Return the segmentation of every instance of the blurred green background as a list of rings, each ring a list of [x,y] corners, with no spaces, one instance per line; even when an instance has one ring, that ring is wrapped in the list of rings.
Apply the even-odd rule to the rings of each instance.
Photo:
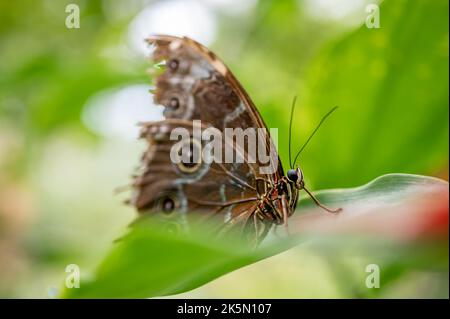
[[[294,94],[299,96],[294,122],[294,149],[298,149],[323,115],[335,105],[341,106],[319,131],[300,158],[307,182],[314,189],[359,186],[384,173],[411,173],[435,176],[448,180],[448,84],[448,0],[386,0],[380,4],[380,28],[366,28],[366,5],[378,1],[324,0],[264,0],[66,1],[0,1],[0,297],[51,297],[64,278],[65,265],[75,263],[82,267],[82,275],[93,267],[136,214],[122,203],[128,194],[113,195],[116,188],[129,183],[131,173],[137,164],[144,145],[136,139],[135,122],[159,118],[162,109],[153,105],[149,92],[150,82],[146,70],[150,65],[143,39],[152,32],[190,36],[210,47],[225,61],[252,97],[268,126],[279,128],[279,151],[284,164],[288,165],[287,142],[290,105]],[[330,266],[329,259],[298,248],[237,271],[182,296],[194,297],[356,297],[355,293],[343,278],[365,276],[363,262],[355,256]],[[407,274],[378,295],[382,297],[419,297],[448,296],[448,277],[431,271]],[[70,2],[80,7],[80,29],[68,29],[65,24],[68,14],[64,10]],[[358,268],[362,274],[353,275]]]

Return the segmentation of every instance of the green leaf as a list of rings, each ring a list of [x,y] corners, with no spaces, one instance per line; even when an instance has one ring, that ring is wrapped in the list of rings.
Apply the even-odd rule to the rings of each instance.
[[[304,136],[313,129],[323,115],[337,104],[339,109],[323,126],[301,157],[300,162],[306,177],[310,178],[316,188],[325,188],[335,184],[344,187],[352,187],[384,174],[396,172],[444,176],[448,162],[449,73],[448,56],[448,1],[433,0],[429,1],[396,0],[383,2],[380,7],[380,28],[369,29],[365,25],[328,45],[316,55],[306,75],[306,88],[301,90],[295,136]]]
[[[133,225],[131,231],[117,242],[90,279],[82,275],[80,288],[66,289],[61,296],[65,298],[142,298],[169,295],[184,292],[200,286],[224,274],[303,243],[308,240],[308,244],[317,243],[319,247],[348,248],[348,240],[334,240],[340,238],[365,235],[366,240],[356,241],[362,245],[376,245],[395,242],[409,247],[448,236],[448,183],[438,179],[414,175],[392,174],[378,178],[370,183],[357,188],[321,191],[316,194],[326,205],[343,207],[343,212],[337,215],[326,213],[313,206],[308,198],[301,198],[298,211],[289,221],[291,236],[284,238],[271,237],[256,250],[237,240],[227,240],[213,239],[202,231],[194,232],[187,236],[175,236],[162,229],[148,219],[143,219]],[[439,250],[438,255],[447,256],[442,267],[448,267],[448,255]],[[412,256],[417,259],[417,251],[412,250]],[[432,260],[427,256],[428,263]]]

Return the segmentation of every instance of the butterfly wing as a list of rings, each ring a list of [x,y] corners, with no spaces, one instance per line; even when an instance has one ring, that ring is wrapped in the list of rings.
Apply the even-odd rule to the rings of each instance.
[[[206,163],[190,168],[174,164],[170,157],[170,151],[176,142],[170,139],[169,132],[178,127],[186,128],[191,134],[192,145],[203,145],[203,141],[193,138],[193,120],[200,120],[202,126],[214,128],[223,133],[226,128],[239,128],[243,130],[250,128],[267,128],[248,95],[224,63],[205,47],[191,39],[168,36],[155,36],[148,39],[149,44],[154,45],[152,59],[157,62],[165,61],[164,72],[155,75],[155,84],[154,99],[156,103],[164,106],[164,115],[167,120],[143,124],[142,137],[147,140],[149,147],[142,159],[142,171],[136,179],[134,185],[135,189],[133,203],[140,212],[177,212],[179,218],[184,219],[188,211],[201,211],[206,216],[219,215],[227,223],[236,223],[246,221],[253,216],[258,204],[258,199],[268,184],[275,184],[283,175],[282,167],[273,143],[266,129],[262,132],[266,135],[263,143],[256,146],[263,148],[270,159],[268,163],[261,163],[259,159],[253,162],[248,160],[249,154],[241,154],[246,160],[240,163]],[[261,166],[269,167],[270,174],[261,173]],[[232,148],[237,152],[246,153],[233,144]],[[223,140],[223,148],[227,144]]]
[[[219,219],[224,224],[237,224],[241,221],[247,221],[255,211],[258,201],[258,187],[257,174],[254,167],[245,163],[218,163],[214,161],[206,161],[199,157],[199,162],[194,164],[181,162],[172,159],[171,150],[175,150],[175,155],[184,145],[181,141],[188,141],[189,147],[194,152],[199,152],[206,147],[205,142],[194,137],[192,121],[187,120],[169,119],[164,121],[143,123],[141,137],[147,141],[148,147],[142,158],[140,171],[134,182],[135,193],[132,202],[139,212],[144,213],[153,212],[171,221],[175,220],[184,225],[188,223],[188,213],[198,213],[204,219]],[[182,140],[174,140],[171,136],[171,131],[184,129],[189,133],[189,138]],[[227,146],[222,145],[223,152]]]
[[[269,164],[273,167],[267,170],[273,173],[265,177],[275,183],[283,174],[281,162],[275,150],[275,146],[269,135],[265,124],[251,99],[242,86],[225,64],[211,51],[199,43],[187,37],[161,36],[152,36],[147,41],[155,47],[151,58],[155,61],[165,61],[166,70],[155,78],[156,89],[154,98],[156,103],[165,106],[164,114],[166,118],[177,118],[193,120],[200,120],[213,126],[222,131],[226,128],[240,128],[244,130],[250,128],[263,128],[267,134],[265,141],[265,152],[270,158]],[[268,164],[257,162],[260,167]]]

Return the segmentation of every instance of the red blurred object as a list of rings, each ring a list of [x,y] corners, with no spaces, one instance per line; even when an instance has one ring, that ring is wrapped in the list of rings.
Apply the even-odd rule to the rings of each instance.
[[[449,223],[449,190],[448,183],[437,180],[434,184],[413,185],[409,188],[398,193],[386,193],[374,199],[358,198],[343,204],[343,213],[335,215],[326,213],[314,207],[303,209],[304,214],[295,214],[290,220],[289,229],[294,233],[315,235],[316,234],[346,234],[365,235],[404,241],[409,241],[431,239],[448,239]]]

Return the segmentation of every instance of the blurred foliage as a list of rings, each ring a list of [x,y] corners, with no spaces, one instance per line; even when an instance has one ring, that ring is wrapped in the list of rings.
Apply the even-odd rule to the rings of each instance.
[[[403,241],[394,240],[385,234],[383,240],[374,241],[368,232],[365,236],[359,235],[361,223],[350,220],[346,224],[345,233],[338,234],[340,239],[336,240],[336,234],[330,234],[326,232],[313,234],[305,231],[295,232],[297,224],[308,225],[308,219],[290,221],[291,236],[264,241],[257,249],[247,242],[240,241],[241,233],[231,233],[226,237],[212,239],[208,225],[190,222],[191,228],[189,234],[180,233],[176,234],[169,230],[168,224],[148,217],[141,217],[133,226],[127,235],[119,239],[98,268],[96,274],[81,282],[79,289],[65,289],[62,296],[68,298],[144,298],[171,295],[193,289],[231,271],[299,245],[307,245],[308,249],[327,256],[339,254],[351,248],[371,261],[367,264],[376,263],[382,270],[382,280],[383,290],[406,271],[426,269],[432,264],[436,271],[448,271],[448,246],[442,239],[428,243],[424,241],[419,245],[411,240]],[[416,202],[410,202],[411,199],[420,198],[426,190],[439,193],[448,189],[448,184],[440,180],[421,176],[396,174],[381,176],[368,184],[358,188],[323,191],[317,196],[330,207],[343,207],[343,217],[365,214],[368,219],[386,218],[383,214],[386,204],[396,204],[412,211]],[[365,280],[358,276],[356,278],[346,277],[345,285],[351,289],[356,289],[353,294],[359,297],[377,296],[374,290],[367,289],[364,285]],[[308,207],[316,208],[308,197],[303,197],[298,206],[300,211]],[[398,210],[393,208],[389,213],[390,220],[395,220]],[[382,234],[387,231],[378,225],[375,234]],[[435,212],[430,208],[426,218],[433,218]],[[416,227],[414,239],[421,235],[420,227]],[[338,270],[349,271],[342,264]],[[401,227],[394,230],[401,234]],[[426,209],[419,214],[426,214]]]
[[[0,1],[0,262],[4,266],[0,275],[0,296],[17,297],[47,297],[49,289],[60,284],[66,264],[76,263],[88,268],[96,264],[99,257],[136,213],[131,208],[121,205],[123,196],[112,196],[114,188],[129,182],[129,175],[141,155],[138,142],[98,134],[85,126],[82,117],[87,101],[100,92],[132,84],[150,84],[146,71],[148,60],[128,46],[129,22],[145,8],[169,1],[134,0],[74,1],[26,0],[18,2]],[[287,164],[289,108],[294,94],[299,96],[295,120],[293,149],[298,149],[325,113],[335,105],[341,106],[320,130],[299,159],[307,181],[314,189],[357,186],[389,171],[430,175],[448,179],[448,0],[387,0],[381,3],[381,29],[369,29],[364,26],[364,4],[375,2],[361,0],[360,11],[337,18],[324,9],[317,17],[307,10],[313,1],[287,0],[259,0],[254,8],[239,15],[230,14],[226,9],[214,11],[218,24],[218,35],[211,48],[227,63],[249,92],[269,127],[279,127],[279,150],[283,163]],[[311,278],[319,280],[328,264],[321,257],[294,274],[306,282]],[[81,29],[67,29],[64,24],[66,18],[65,5],[76,2],[81,8]],[[277,269],[286,268],[286,262],[296,264],[296,253],[285,259],[271,258],[271,264],[265,264],[275,277]],[[333,297],[348,296],[335,287],[338,281],[327,277],[319,287]],[[286,285],[278,289],[295,295],[296,291]],[[308,282],[311,290],[302,296],[313,296],[314,282]],[[205,7],[209,1],[197,0]],[[411,291],[410,286],[398,292]],[[422,284],[419,279],[412,284]]]
[[[380,29],[361,28],[336,43],[331,44],[316,59],[308,72],[308,86],[306,102],[306,109],[317,108],[318,112],[324,112],[335,104],[341,106],[334,119],[330,121],[304,157],[305,164],[314,176],[318,175],[319,186],[341,185],[348,186],[364,182],[381,174],[394,172],[436,174],[442,169],[442,177],[447,178],[444,171],[448,164],[448,120],[449,112],[448,87],[449,83],[448,54],[448,1],[388,1],[380,7],[382,20]]]

